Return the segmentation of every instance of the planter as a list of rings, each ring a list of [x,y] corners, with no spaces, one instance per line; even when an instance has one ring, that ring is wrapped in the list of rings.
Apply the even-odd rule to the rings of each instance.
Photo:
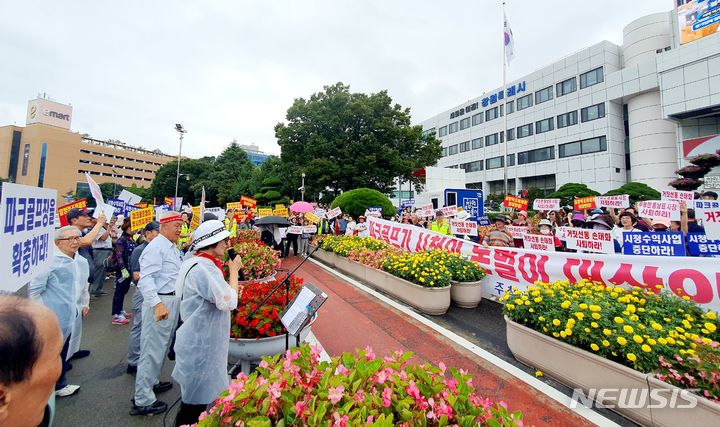
[[[542,371],[570,388],[580,388],[589,396],[589,390],[610,389],[606,394],[608,398],[597,403],[618,404],[619,389],[627,388],[628,401],[633,400],[638,401],[643,394],[648,397],[644,405],[626,405],[636,407],[610,408],[614,411],[641,425],[668,426],[715,425],[720,416],[720,406],[698,395],[698,404],[693,408],[681,408],[688,402],[678,395],[676,407],[664,409],[649,408],[647,403],[655,403],[649,392],[653,387],[669,390],[660,394],[669,401],[671,397],[671,390],[677,388],[654,378],[651,374],[645,374],[565,343],[512,321],[506,317],[508,346],[516,359],[529,366]]]
[[[337,257],[336,255],[330,252],[326,251],[322,249],[318,249],[317,251],[313,253],[312,257],[317,259],[325,264],[330,266],[334,266],[335,260]]]
[[[246,280],[244,281],[239,281],[239,285],[242,286],[252,283],[266,283],[275,280],[275,277],[277,273],[277,271],[273,271],[270,275],[262,278]]]
[[[478,306],[482,298],[482,281],[470,282],[463,282],[451,281],[451,288],[450,292],[451,300],[454,304],[462,308],[474,308]]]

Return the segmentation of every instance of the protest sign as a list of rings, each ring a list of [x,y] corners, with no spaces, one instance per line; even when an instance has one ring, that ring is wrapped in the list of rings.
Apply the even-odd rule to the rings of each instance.
[[[627,232],[623,234],[623,253],[627,255],[660,256],[685,256],[686,254],[684,241],[682,232]]]
[[[273,210],[270,208],[262,208],[258,209],[258,216],[261,217],[272,216],[273,214]]]
[[[523,239],[523,236],[529,233],[529,227],[525,226],[512,226],[506,225],[505,229],[509,231],[512,235],[514,239]]]
[[[365,215],[367,217],[371,216],[376,217],[382,217],[382,207],[375,206],[371,206],[366,210]]]
[[[320,219],[325,218],[326,216],[326,211],[325,209],[317,208],[319,209],[315,209],[314,214]]]
[[[409,199],[411,200],[402,200],[401,203],[401,207],[406,209],[408,208],[412,208],[414,205],[415,200]]]
[[[689,254],[693,256],[720,256],[720,240],[709,240],[705,234],[706,233],[689,233],[687,242]]]
[[[332,219],[342,214],[340,207],[335,207],[337,208],[332,209],[326,213],[328,219]]]
[[[587,196],[589,197],[575,198],[574,201],[574,210],[579,211],[588,210],[597,208],[597,200],[596,196]]]
[[[527,210],[529,202],[528,199],[521,198],[509,195],[504,198],[503,206],[520,211]]]
[[[480,226],[487,226],[491,225],[491,222],[488,216],[481,216],[477,218],[477,221]]]
[[[105,203],[102,194],[102,192],[98,184],[93,180],[88,172],[85,172],[85,176],[89,187],[90,192],[92,196],[95,201],[97,208],[101,208]],[[95,209],[94,217],[98,217],[101,212],[101,209]]]
[[[524,248],[529,249],[543,251],[547,251],[551,252],[555,251],[554,238],[552,235],[545,235],[525,234],[523,237]]]
[[[137,205],[141,202],[142,198],[140,196],[136,195],[135,194],[123,189],[120,194],[117,198],[124,201],[129,204],[132,205]]]
[[[303,229],[303,233],[308,234],[316,234],[317,232],[317,226],[313,225],[309,225],[311,226],[304,226]]]
[[[97,207],[96,206],[94,213],[94,217],[98,217],[100,213],[103,213],[108,221],[115,215],[115,210],[117,209],[113,206],[109,204],[106,203],[102,205]]]
[[[201,206],[196,206],[191,208],[191,212],[192,216],[189,228],[192,233],[200,224],[201,222]]]
[[[303,227],[301,226],[291,226],[287,228],[287,234],[302,234],[303,231]]]
[[[477,222],[473,221],[450,220],[449,222],[451,229],[451,233],[455,235],[459,235],[478,236],[478,226]]]
[[[320,222],[320,218],[314,213],[313,212],[309,212],[305,214],[304,213],[304,218],[313,223],[316,224],[319,222]]]
[[[444,216],[447,217],[452,217],[457,216],[458,212],[457,206],[455,205],[451,205],[453,206],[448,206],[441,208],[441,212],[442,211]]]
[[[281,206],[280,208],[276,207],[276,208],[273,212],[274,215],[283,217],[287,217],[289,216],[289,212],[287,208],[285,206],[279,205]]]
[[[637,203],[638,209],[638,215],[643,218],[647,218],[656,219],[661,218],[670,221],[680,221],[680,207],[679,202],[673,201],[643,201]]]
[[[138,202],[133,205],[139,208],[146,208],[150,205],[146,202]]]
[[[533,209],[541,211],[560,210],[560,199],[535,199],[533,202]]]
[[[108,204],[114,207],[114,215],[119,216],[117,215],[121,215],[125,216],[125,207],[126,203],[122,200],[116,198],[112,198],[107,200]]]
[[[567,248],[580,251],[602,253],[609,254],[614,253],[614,242],[610,231],[573,228],[567,228],[565,231],[565,239],[567,243]],[[627,234],[634,234],[632,233],[624,233]]]
[[[432,204],[428,204],[424,205],[414,213],[420,217],[424,217],[425,218],[430,217],[434,217],[435,213],[435,211]]]
[[[698,219],[701,219],[707,238],[713,240],[720,240],[720,209],[716,208],[714,209],[703,209],[701,217]]]
[[[130,212],[131,226],[131,230],[138,230],[143,227],[144,227],[149,223],[153,221],[155,214],[153,207],[149,207],[145,208],[139,209]]]
[[[218,220],[224,220],[225,214],[224,216],[225,211],[220,207],[210,207],[212,208],[207,208],[205,209],[205,213],[210,213],[214,215]]]
[[[243,206],[241,202],[231,202],[226,204],[226,210],[233,209],[242,209]]]
[[[597,196],[597,202],[600,207],[605,207],[618,209],[622,208],[626,208],[630,206],[629,195],[619,195],[615,196]]]
[[[172,209],[174,208],[174,198],[170,197],[164,197],[164,201],[163,203],[167,205]]]
[[[274,210],[279,210],[286,209],[286,206],[283,204],[276,204],[274,208]]]
[[[66,214],[72,209],[76,208],[85,210],[87,207],[87,202],[85,198],[78,200],[68,204],[57,207],[57,211],[59,218],[61,226],[65,226],[69,225],[69,224],[66,218]]]
[[[720,201],[712,200],[695,200],[693,206],[696,211],[707,209],[720,209]]]
[[[694,199],[694,191],[666,190],[662,190],[661,196],[661,200],[666,201],[676,201],[678,202],[683,201],[689,206],[691,205]]]
[[[158,222],[163,212],[170,212],[171,210],[170,206],[166,204],[162,204],[164,205],[155,206],[154,208],[155,214],[155,218]]]
[[[561,227],[557,227],[556,230],[556,237],[558,237],[558,239],[562,241],[566,241],[567,228],[568,229],[572,227],[567,227],[563,226]]]
[[[40,273],[51,265],[54,253],[54,238],[56,203],[57,191],[48,189],[9,183],[2,183],[2,197],[0,201],[0,225],[2,229],[0,236],[0,270],[4,274],[0,284],[0,291],[9,292],[15,292],[30,281],[35,276]]]
[[[241,200],[240,201],[242,205],[242,206],[247,207],[252,209],[256,208],[257,204],[256,200],[250,197],[246,196],[241,196]]]

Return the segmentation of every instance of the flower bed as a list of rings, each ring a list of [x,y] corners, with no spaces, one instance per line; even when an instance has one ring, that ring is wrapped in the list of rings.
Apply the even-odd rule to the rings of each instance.
[[[281,263],[280,258],[280,253],[265,245],[259,241],[255,240],[241,242],[234,245],[234,249],[241,258],[243,262],[243,272],[247,280],[266,278],[273,275],[275,271],[279,268]]]
[[[360,425],[388,426],[395,425],[418,425],[439,426],[455,424],[461,426],[522,426],[522,415],[518,412],[510,414],[504,402],[492,403],[475,392],[471,376],[461,370],[447,369],[441,362],[440,366],[408,364],[412,354],[396,352],[393,356],[380,359],[368,348],[320,362],[321,348],[305,346],[287,352],[283,360],[279,356],[264,359],[257,371],[249,376],[239,375],[215,402],[214,406],[200,417],[199,426],[211,426],[332,425],[337,426]]]

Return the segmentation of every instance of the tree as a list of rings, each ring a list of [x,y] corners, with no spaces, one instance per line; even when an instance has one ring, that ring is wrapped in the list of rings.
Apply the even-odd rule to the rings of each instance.
[[[562,186],[555,192],[547,196],[549,198],[560,198],[562,205],[572,205],[575,198],[601,195],[600,193],[589,188],[585,184],[575,183],[567,183]]]
[[[528,205],[531,209],[532,208],[534,200],[540,198],[544,198],[544,191],[536,187],[530,187],[527,192],[525,196],[529,201]]]
[[[251,163],[245,151],[241,149],[237,142],[233,141],[215,160],[210,171],[200,183],[195,185],[194,189],[197,190],[197,186],[205,185],[206,193],[206,200],[210,200],[220,206],[224,206],[229,202],[239,202],[241,196],[250,194],[250,184],[253,171],[256,167]]]
[[[378,206],[382,208],[382,213],[384,217],[390,217],[396,213],[396,209],[387,197],[377,190],[366,188],[360,188],[345,192],[335,198],[331,205],[331,209],[339,206],[343,212],[356,218],[360,215],[363,215],[368,208],[374,206]]]
[[[178,197],[183,197],[183,204],[188,203],[194,206],[199,203],[202,184],[212,170],[214,163],[214,157],[205,157],[198,159],[182,159],[180,163],[180,173],[183,173],[178,182]],[[154,198],[161,200],[165,197],[174,197],[177,168],[177,162],[172,162],[162,165],[157,171],[149,189],[146,193],[146,198],[150,200]],[[196,188],[198,183],[200,183],[200,189]]]
[[[423,184],[411,173],[426,166],[435,164],[441,155],[441,143],[432,135],[423,135],[422,126],[411,126],[410,110],[392,102],[386,90],[373,94],[351,93],[350,88],[341,82],[331,86],[324,87],[324,91],[312,95],[308,100],[299,97],[288,110],[286,117],[287,123],[279,123],[275,128],[276,137],[281,148],[281,159],[287,173],[285,181],[299,184],[292,186],[291,196],[297,196],[302,172],[306,174],[305,182],[307,198],[315,200],[319,193],[331,193],[336,196],[344,191],[360,187],[372,188],[386,194],[393,190],[398,177],[413,182],[420,188]]]
[[[282,195],[279,190],[282,185],[282,181],[276,177],[270,177],[262,180],[262,186],[259,193],[255,194],[254,197],[260,205],[273,207],[278,204],[282,204],[287,205],[289,202],[289,198]]]
[[[638,201],[655,200],[659,200],[661,197],[661,193],[645,184],[637,182],[630,182],[625,184],[617,189],[609,191],[604,195],[609,196],[622,195],[627,194],[629,197],[631,205]]]

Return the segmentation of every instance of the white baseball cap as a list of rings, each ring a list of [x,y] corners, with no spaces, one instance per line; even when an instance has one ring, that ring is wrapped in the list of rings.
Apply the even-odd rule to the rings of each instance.
[[[193,248],[197,250],[201,249],[226,239],[230,236],[230,233],[222,222],[218,220],[209,220],[204,222],[195,230],[194,235]]]

